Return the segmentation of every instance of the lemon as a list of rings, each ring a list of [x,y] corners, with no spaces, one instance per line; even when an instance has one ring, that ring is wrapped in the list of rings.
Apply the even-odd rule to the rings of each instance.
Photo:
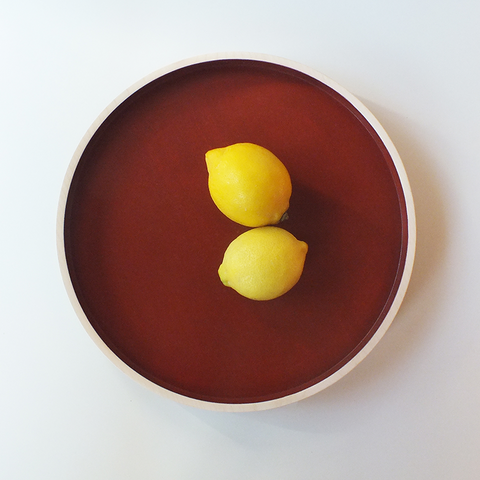
[[[211,197],[219,209],[230,219],[245,226],[254,227],[278,224],[288,209],[292,188],[290,176],[284,164],[268,149],[252,143],[238,143],[226,147],[210,150],[205,155],[208,173],[208,185]]]
[[[268,226],[251,229],[245,232],[232,241],[225,252],[223,261],[218,270],[220,278],[224,285],[232,288],[245,297],[255,300],[269,300],[279,297],[291,289],[300,279],[303,270],[308,247],[305,242],[297,240],[292,234],[281,228],[273,226]]]

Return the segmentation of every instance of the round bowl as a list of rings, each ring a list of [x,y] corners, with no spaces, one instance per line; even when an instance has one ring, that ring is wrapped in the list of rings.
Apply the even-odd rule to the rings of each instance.
[[[296,63],[275,57],[247,54],[205,56],[183,61],[151,74],[121,94],[95,121],[76,150],[65,177],[58,213],[58,251],[62,274],[69,297],[83,326],[102,351],[125,373],[154,391],[182,403],[211,410],[244,411],[272,408],[295,402],[328,387],[348,373],[374,348],[391,324],[405,295],[413,266],[416,234],[413,200],[405,169],[391,140],[374,116],[358,99],[324,75]],[[240,142],[252,142],[268,148],[280,158],[291,174],[293,189],[288,219],[279,225],[310,245],[300,283],[282,297],[264,302],[249,300],[222,285],[216,273],[228,244],[247,228],[230,221],[214,206],[207,187],[206,150]]]

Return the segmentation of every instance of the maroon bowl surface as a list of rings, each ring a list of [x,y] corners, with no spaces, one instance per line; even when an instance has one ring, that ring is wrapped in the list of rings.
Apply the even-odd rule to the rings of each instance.
[[[83,323],[96,342],[120,368],[148,386],[179,401],[204,408],[238,410],[270,408],[295,401],[325,388],[353,368],[375,345],[393,320],[406,290],[413,262],[415,229],[412,197],[403,166],[386,133],[361,103],[330,80],[286,61],[254,56],[247,58],[211,58],[177,65],[145,79],[106,110],[85,137],[73,159],[65,181],[59,216],[59,248],[67,290]],[[221,284],[217,271],[229,242],[248,229],[229,220],[217,209],[209,195],[204,155],[209,149],[247,141],[266,147],[281,159],[291,175],[293,188],[288,220],[279,225],[310,245],[304,271],[299,283],[284,296],[264,303],[247,299]]]

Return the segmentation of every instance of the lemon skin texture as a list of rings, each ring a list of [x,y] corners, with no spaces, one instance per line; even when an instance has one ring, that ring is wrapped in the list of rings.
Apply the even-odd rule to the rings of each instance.
[[[268,149],[252,143],[239,143],[229,146],[208,151],[205,156],[208,173],[208,185],[211,197],[219,210],[232,220],[244,226],[255,227],[278,224],[288,209],[292,190],[291,178],[288,171],[284,164]]]
[[[292,234],[281,228],[273,226],[266,226],[252,229],[245,232],[232,241],[225,251],[223,261],[218,270],[219,276],[224,285],[232,288],[245,297],[254,300],[270,300],[278,297],[289,291],[299,280],[302,274],[308,248],[305,242],[297,240]]]

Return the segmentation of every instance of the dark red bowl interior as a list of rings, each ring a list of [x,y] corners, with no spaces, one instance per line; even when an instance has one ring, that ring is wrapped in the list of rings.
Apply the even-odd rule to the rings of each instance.
[[[384,319],[397,292],[405,262],[408,230],[404,193],[392,158],[374,129],[346,99],[320,81],[281,65],[251,60],[218,60],[184,67],[153,80],[121,103],[98,128],[79,159],[68,194],[64,226],[66,259],[71,280],[79,302],[93,328],[109,348],[127,365],[155,384],[188,397],[213,402],[231,403],[262,402],[298,392],[327,378],[353,358],[373,336]],[[208,193],[205,151],[239,142],[253,142],[268,148],[282,160],[291,174],[293,186],[289,219],[280,225],[310,245],[301,281],[286,295],[268,302],[250,301],[222,285],[216,273],[228,244],[246,228],[232,222],[216,208]]]

